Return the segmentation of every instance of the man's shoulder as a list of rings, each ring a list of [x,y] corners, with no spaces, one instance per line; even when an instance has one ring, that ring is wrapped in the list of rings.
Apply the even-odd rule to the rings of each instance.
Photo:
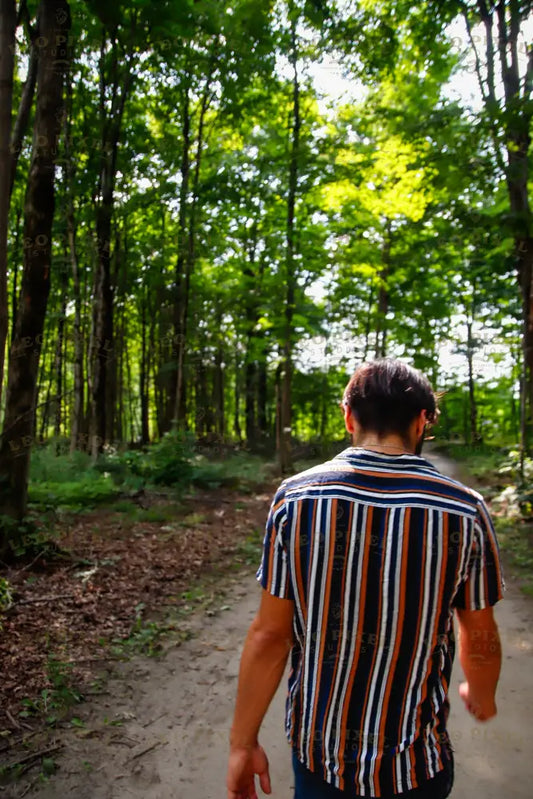
[[[435,496],[458,501],[473,514],[485,503],[481,494],[458,480],[443,473],[427,458],[414,455],[392,461],[390,458],[358,453],[352,448],[348,448],[332,458],[285,479],[280,487],[287,499],[311,488],[326,490],[340,484],[345,486],[358,482],[358,475],[364,473],[370,479],[390,478],[392,473],[395,478],[402,478],[408,490],[428,492]],[[394,468],[390,469],[393,462]]]
[[[349,466],[337,456],[335,458],[328,460],[297,473],[283,480],[282,486],[286,492],[307,486],[318,485],[334,481],[336,477],[340,478],[350,470]]]

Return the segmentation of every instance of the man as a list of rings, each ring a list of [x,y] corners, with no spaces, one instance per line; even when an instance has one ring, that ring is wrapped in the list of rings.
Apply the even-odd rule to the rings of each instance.
[[[446,726],[449,708],[447,694],[454,655],[453,611],[459,627],[459,655],[466,679],[459,692],[469,712],[481,722],[496,715],[495,694],[501,663],[500,641],[491,606],[503,597],[503,585],[496,538],[483,497],[441,473],[420,455],[426,426],[434,424],[438,413],[435,395],[426,377],[399,361],[384,359],[362,365],[348,383],[342,405],[353,445],[330,461],[283,481],[273,501],[267,523],[262,562],[257,575],[263,589],[259,611],[249,630],[241,660],[235,715],[230,736],[228,799],[256,799],[255,776],[266,794],[271,792],[267,758],[257,739],[261,722],[283,674],[287,657],[291,653],[286,729],[293,752],[295,799],[351,799],[355,797],[445,799],[453,784],[453,757]]]

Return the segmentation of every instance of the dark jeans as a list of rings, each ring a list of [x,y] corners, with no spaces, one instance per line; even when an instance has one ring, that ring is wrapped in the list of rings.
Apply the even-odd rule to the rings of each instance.
[[[357,795],[347,791],[342,791],[328,783],[301,764],[293,751],[293,765],[295,777],[295,788],[294,799],[358,799]],[[382,795],[381,799],[444,799],[449,796],[453,785],[453,759],[451,759],[450,770],[445,770],[440,772],[423,786],[400,794]]]

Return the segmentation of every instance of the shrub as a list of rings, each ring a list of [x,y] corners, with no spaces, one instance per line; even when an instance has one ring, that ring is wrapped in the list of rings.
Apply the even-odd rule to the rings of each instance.
[[[188,485],[191,481],[193,470],[192,464],[194,440],[193,434],[173,431],[164,435],[159,442],[153,445],[150,449],[147,456],[147,474],[149,481],[157,485],[179,486]]]

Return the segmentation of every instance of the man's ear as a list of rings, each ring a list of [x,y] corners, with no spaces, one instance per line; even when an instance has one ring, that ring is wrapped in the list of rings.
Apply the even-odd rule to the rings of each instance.
[[[346,429],[351,435],[355,432],[355,422],[350,406],[344,403],[343,407],[344,417]]]
[[[417,439],[422,435],[426,426],[428,422],[427,417],[427,413],[426,409],[423,409],[418,416],[415,421],[416,424],[415,431]]]

